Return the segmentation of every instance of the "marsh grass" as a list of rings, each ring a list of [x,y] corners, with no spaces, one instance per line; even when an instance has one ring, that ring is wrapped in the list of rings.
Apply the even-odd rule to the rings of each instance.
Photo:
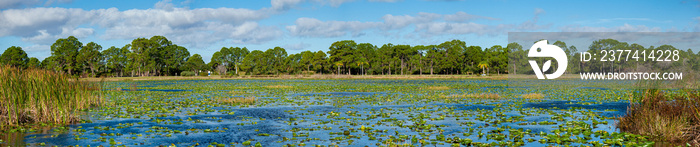
[[[662,90],[653,88],[637,90],[633,95],[631,103],[625,116],[619,118],[619,122],[617,126],[621,131],[626,132],[643,135],[650,136],[657,141],[668,142],[680,145],[690,144],[694,146],[700,146],[700,91],[687,89],[672,91],[666,90]]]
[[[544,98],[544,95],[540,93],[530,93],[521,95],[523,97],[521,98],[530,99],[540,99]]]
[[[230,97],[226,98],[222,97],[219,97],[217,100],[217,102],[227,104],[254,104],[256,100],[256,98],[254,97]]]
[[[35,69],[29,69],[23,70],[7,66],[0,66],[0,129],[4,129],[30,123],[38,123],[36,122],[59,124],[65,124],[77,122],[78,118],[76,112],[103,103],[100,97],[100,84],[94,83],[84,82],[72,79],[67,75],[56,73],[51,71]]]

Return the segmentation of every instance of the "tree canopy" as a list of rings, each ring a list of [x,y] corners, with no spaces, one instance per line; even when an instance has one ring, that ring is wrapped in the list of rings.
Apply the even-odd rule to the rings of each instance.
[[[36,57],[29,58],[21,47],[13,46],[6,49],[0,57],[0,63],[23,68],[42,68],[74,75],[87,76],[147,76],[176,75],[184,71],[219,71],[214,74],[231,75],[267,75],[312,73],[321,74],[369,75],[418,74],[533,74],[526,57],[528,51],[517,43],[510,43],[506,46],[496,45],[490,47],[468,46],[466,41],[452,40],[437,44],[416,46],[389,43],[380,45],[375,45],[368,43],[357,43],[352,40],[336,41],[329,46],[327,51],[303,51],[290,55],[285,48],[277,47],[261,50],[250,50],[245,47],[223,47],[218,51],[214,52],[209,63],[204,63],[201,54],[191,55],[187,48],[175,44],[163,36],[154,36],[150,38],[137,38],[122,47],[112,46],[104,50],[101,45],[91,42],[84,45],[75,37],[58,38],[51,46],[51,55],[40,62]],[[552,44],[563,48],[569,59],[568,73],[615,71],[624,71],[658,65],[647,60],[644,64],[626,61],[602,62],[583,62],[578,59],[580,55],[576,46],[568,46],[564,41],[556,41]],[[667,45],[645,47],[638,44],[630,44],[612,39],[594,40],[588,48],[589,52],[598,52],[602,50],[621,49],[636,51],[677,50],[674,46]],[[670,63],[663,68],[668,69],[685,67],[697,70],[700,66],[700,57],[691,50],[679,50],[683,61]]]

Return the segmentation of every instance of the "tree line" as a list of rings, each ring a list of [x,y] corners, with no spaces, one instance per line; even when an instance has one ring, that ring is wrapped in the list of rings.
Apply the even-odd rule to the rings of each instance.
[[[211,71],[215,74],[226,75],[268,75],[291,74],[335,74],[358,75],[402,75],[443,74],[534,74],[527,60],[527,50],[517,43],[510,43],[505,47],[498,45],[483,48],[479,46],[468,46],[464,41],[458,40],[447,41],[436,45],[397,45],[389,43],[378,46],[368,43],[357,43],[352,40],[337,41],[331,44],[328,52],[318,51],[305,51],[295,54],[288,54],[284,48],[278,47],[265,50],[250,50],[245,47],[223,47],[213,54],[209,63],[205,63],[199,54],[191,55],[187,48],[174,44],[164,36],[154,36],[150,38],[138,38],[122,47],[113,46],[104,50],[101,45],[91,42],[84,45],[76,38],[72,36],[65,38],[61,38],[51,45],[51,55],[42,61],[33,57],[29,58],[22,48],[14,46],[8,48],[0,57],[0,63],[22,68],[40,68],[85,77],[94,77],[103,76],[112,77],[135,76],[172,76],[198,74],[204,71]],[[689,49],[680,53],[682,61],[669,63],[645,62],[641,65],[637,62],[626,61],[604,62],[580,62],[580,53],[575,46],[567,46],[565,42],[557,41],[552,44],[563,48],[569,59],[568,73],[612,71],[625,71],[663,64],[664,70],[682,67],[698,70],[700,63],[700,57]],[[637,44],[629,44],[612,39],[602,39],[592,42],[588,52],[613,49],[650,50],[676,49],[669,45],[644,47]],[[541,62],[546,59],[537,59]]]

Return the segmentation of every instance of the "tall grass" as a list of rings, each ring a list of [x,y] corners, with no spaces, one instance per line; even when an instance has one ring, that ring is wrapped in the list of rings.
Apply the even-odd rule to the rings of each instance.
[[[629,107],[625,116],[619,118],[619,122],[617,126],[621,131],[626,132],[643,135],[650,136],[657,141],[667,142],[681,145],[690,144],[694,146],[700,146],[700,92],[693,89],[669,90],[662,90],[657,87],[663,85],[658,82],[651,82],[645,84],[643,89],[637,89],[634,93]]]
[[[0,66],[0,129],[5,129],[9,127],[17,126],[28,123],[35,123],[40,122],[58,124],[63,124],[72,123],[78,121],[77,111],[86,109],[92,106],[101,104],[102,100],[99,95],[99,85],[95,83],[81,82],[76,79],[72,79],[67,75],[39,69],[28,69],[24,70],[6,66]]]

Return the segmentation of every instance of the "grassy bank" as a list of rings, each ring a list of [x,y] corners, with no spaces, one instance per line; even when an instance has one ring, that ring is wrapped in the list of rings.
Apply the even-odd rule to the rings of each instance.
[[[279,75],[257,76],[250,76],[224,77],[218,75],[206,76],[160,76],[138,77],[118,77],[96,78],[81,78],[81,80],[90,81],[137,81],[170,80],[210,80],[233,79],[503,79],[508,77],[505,75],[494,75],[483,77],[484,76],[468,75],[334,75],[326,74],[322,75]]]
[[[633,98],[625,116],[619,119],[618,128],[622,131],[641,135],[650,136],[655,141],[664,142],[676,145],[683,145],[700,146],[700,91],[692,89],[672,90],[663,90],[656,88],[642,89],[638,90],[634,93]]]
[[[30,69],[23,70],[6,66],[0,66],[0,130],[31,123],[37,123],[66,124],[78,121],[76,112],[103,103],[99,95],[99,85],[95,83],[84,82],[73,79],[66,75],[52,72],[46,70]]]

